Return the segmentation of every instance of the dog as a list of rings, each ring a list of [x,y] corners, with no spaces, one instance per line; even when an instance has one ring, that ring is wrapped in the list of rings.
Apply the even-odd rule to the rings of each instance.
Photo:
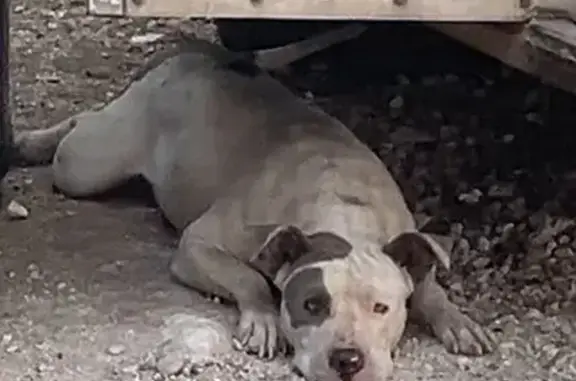
[[[497,343],[492,333],[459,311],[435,280],[436,266],[450,267],[449,253],[433,236],[419,231],[396,182],[377,156],[336,119],[292,93],[260,67],[256,59],[232,53],[216,45],[191,43],[186,49],[161,61],[128,86],[120,96],[99,110],[84,112],[47,130],[25,133],[18,141],[20,155],[30,159],[54,153],[52,165],[55,186],[71,197],[89,197],[107,190],[134,176],[142,176],[150,183],[157,202],[167,220],[182,233],[179,245],[171,260],[170,270],[175,279],[191,288],[235,302],[240,314],[233,338],[236,347],[267,359],[292,348],[294,370],[309,381],[373,381],[386,379],[393,371],[392,353],[402,335],[409,315],[427,327],[451,352],[479,356],[494,350]]]

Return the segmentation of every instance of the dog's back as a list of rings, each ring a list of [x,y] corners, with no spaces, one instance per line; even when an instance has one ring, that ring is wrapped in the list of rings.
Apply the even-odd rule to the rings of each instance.
[[[319,128],[326,123],[327,116],[320,111],[312,108],[265,72],[249,70],[250,60],[220,61],[221,51],[215,50],[214,54],[203,49],[199,52],[186,51],[168,59],[142,78],[140,86],[147,89],[147,105],[144,109],[148,146],[141,172],[154,187],[158,201],[170,220],[181,228],[210,204],[248,171],[256,171],[270,154],[290,142],[303,139],[309,134],[339,135],[343,132]],[[194,194],[188,208],[174,204],[173,200],[189,200],[184,194]]]

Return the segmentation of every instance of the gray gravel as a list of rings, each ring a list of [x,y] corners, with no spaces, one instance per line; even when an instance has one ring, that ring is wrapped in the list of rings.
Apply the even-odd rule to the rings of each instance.
[[[399,352],[397,379],[478,380],[576,380],[576,305],[576,244],[575,213],[576,157],[573,153],[574,97],[552,89],[418,26],[381,24],[357,41],[347,43],[296,65],[291,75],[281,79],[343,121],[391,167],[415,213],[431,216],[425,228],[454,237],[453,272],[439,274],[452,299],[499,334],[501,345],[497,354],[478,359],[452,356],[419,331],[411,328]],[[45,127],[74,112],[106,102],[121,90],[143,61],[175,41],[178,31],[214,39],[213,26],[195,22],[181,23],[175,20],[134,20],[85,17],[83,1],[76,0],[13,0],[13,86],[16,128]],[[53,350],[29,344],[19,336],[25,326],[15,315],[0,318],[0,351],[0,375],[8,379],[67,380],[52,360],[38,363],[36,359]],[[109,342],[104,347],[93,348],[86,344],[75,355],[89,371],[81,373],[84,380],[159,380],[163,378],[137,353],[151,350],[131,343]],[[263,363],[239,354],[186,365],[173,380],[284,380],[292,377],[285,363]],[[32,210],[25,227],[46,220],[57,208],[59,219],[81,214],[76,204],[37,191],[27,172],[13,172],[6,183],[19,202]],[[27,244],[14,226],[17,222],[0,219],[0,230],[15,232],[0,238],[0,267],[7,270],[3,285],[19,278],[15,255],[42,238],[43,224],[30,231]],[[58,348],[87,329],[95,337],[118,337],[122,325],[105,326],[100,315],[86,313],[96,322],[91,329],[86,321],[66,335],[42,326],[42,318],[36,327],[50,348]],[[39,257],[31,268],[26,262],[22,284],[33,284],[35,278],[49,277],[51,268]],[[11,304],[29,306],[35,288],[25,293],[2,293],[2,309]],[[81,285],[75,300],[90,304]],[[61,314],[75,315],[77,301],[68,301],[70,307]],[[56,288],[63,292],[74,279],[63,279]]]

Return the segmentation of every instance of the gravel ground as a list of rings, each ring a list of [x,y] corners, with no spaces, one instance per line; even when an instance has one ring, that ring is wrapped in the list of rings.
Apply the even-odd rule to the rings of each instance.
[[[298,64],[283,81],[342,120],[391,167],[415,213],[432,216],[427,228],[454,236],[453,272],[439,275],[457,304],[500,334],[501,344],[497,354],[478,359],[448,355],[434,340],[411,328],[398,354],[397,379],[476,380],[572,380],[576,378],[576,254],[576,228],[573,217],[576,212],[576,156],[572,154],[572,127],[576,119],[574,97],[547,87],[417,25],[381,25],[355,41],[341,45]],[[51,191],[47,170],[14,170],[6,180],[10,193],[32,213],[29,218],[14,222],[6,215],[0,217],[0,321],[0,380],[161,380],[145,356],[167,337],[184,337],[177,318],[195,311],[226,326],[234,317],[229,309],[211,303],[171,283],[164,267],[175,239],[162,228],[158,213],[151,205],[67,200]],[[75,112],[107,101],[117,94],[146,59],[175,40],[178,31],[214,39],[213,26],[197,22],[92,18],[85,15],[84,0],[14,0],[12,24],[14,122],[17,129],[45,127]],[[173,379],[222,380],[290,379],[289,369],[282,362],[262,363],[235,353],[209,361],[202,360]],[[163,364],[169,368],[183,364]]]

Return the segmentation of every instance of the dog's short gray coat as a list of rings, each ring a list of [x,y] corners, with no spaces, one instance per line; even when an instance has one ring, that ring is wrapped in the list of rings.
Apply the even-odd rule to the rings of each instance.
[[[53,163],[55,185],[71,196],[88,196],[102,192],[133,176],[141,175],[151,184],[158,204],[169,221],[183,233],[179,247],[169,267],[176,278],[185,285],[235,301],[241,314],[234,336],[238,346],[268,357],[283,349],[286,341],[294,348],[294,364],[307,379],[316,381],[347,380],[383,380],[392,370],[391,352],[403,332],[408,310],[429,328],[452,352],[480,354],[494,349],[493,336],[456,309],[434,279],[436,263],[449,267],[448,253],[429,235],[419,232],[396,183],[380,160],[340,122],[298,97],[265,72],[240,70],[226,62],[227,52],[215,46],[209,50],[190,48],[163,61],[129,86],[119,97],[98,111],[85,112],[49,130],[60,134],[71,129],[58,146]]]

